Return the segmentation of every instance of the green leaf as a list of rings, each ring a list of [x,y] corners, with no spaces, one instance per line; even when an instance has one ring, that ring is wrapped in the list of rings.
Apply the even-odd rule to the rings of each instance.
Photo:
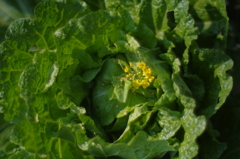
[[[105,141],[98,137],[96,137],[88,141],[88,143],[85,143],[88,148],[88,153],[93,154],[98,157],[105,157],[112,156],[124,158],[131,158],[135,159],[142,158],[146,158],[161,157],[168,151],[174,151],[174,149],[169,146],[167,141],[155,140],[148,139],[148,135],[145,133],[141,131],[139,131],[133,139],[129,142],[127,144],[123,143],[116,143],[118,144],[110,143],[106,143]]]
[[[220,51],[216,50],[202,49],[198,49],[200,50],[195,50],[194,55],[192,59],[194,65],[190,65],[193,70],[197,72],[194,72],[199,75],[199,77],[203,80],[205,89],[206,88],[208,88],[205,92],[203,99],[201,103],[202,105],[201,110],[204,115],[208,118],[212,116],[220,107],[225,101],[227,96],[228,96],[232,87],[232,79],[230,76],[226,75],[226,71],[231,68],[233,64],[232,61],[227,55]],[[201,67],[196,69],[197,65],[201,65]],[[208,74],[212,74],[214,76],[207,76]],[[209,105],[206,109],[205,105]],[[207,60],[205,62],[205,59],[209,59]]]
[[[227,15],[225,1],[221,0],[217,0],[215,1],[190,1],[190,7],[189,11],[190,13],[193,17],[195,21],[195,26],[199,28],[198,29],[200,32],[199,38],[198,38],[197,42],[201,48],[211,48],[224,50],[226,46],[226,41],[228,26],[228,17]]]
[[[10,156],[9,159],[19,158],[28,159],[35,159],[36,157],[36,156],[24,150],[22,150]]]
[[[223,52],[225,43],[228,17],[227,19],[224,1],[220,0],[213,1],[161,0],[131,0],[127,1],[121,0],[92,1],[70,0],[66,1],[52,0],[45,0],[37,5],[35,9],[35,20],[29,19],[20,19],[13,22],[6,31],[6,39],[0,46],[0,113],[4,114],[4,120],[0,120],[0,136],[1,140],[0,153],[2,158],[127,158],[135,159],[142,158],[175,158],[184,159],[210,156],[214,158],[220,157],[225,145],[215,140],[216,136],[206,128],[207,124],[213,122],[222,134],[227,134],[219,128],[218,121],[211,117],[215,114],[225,101],[232,87],[232,78],[225,72],[232,68],[232,60]],[[213,147],[204,149],[201,145],[209,145]],[[4,127],[5,120],[12,126]],[[202,143],[198,142],[198,137],[203,137]],[[233,145],[233,152],[239,148]]]
[[[195,140],[200,135],[201,135],[204,130],[206,126],[206,118],[203,116],[196,116],[194,113],[194,109],[196,108],[196,104],[195,100],[191,97],[192,95],[190,91],[184,82],[180,75],[180,61],[176,58],[173,62],[173,68],[174,72],[172,76],[174,84],[174,87],[175,93],[178,99],[178,104],[183,107],[183,110],[181,119],[181,123],[185,131],[184,138],[183,142],[180,144],[179,151],[179,158],[192,158],[196,156],[198,152],[198,146]]]
[[[129,92],[132,87],[132,83],[130,81],[126,80],[124,80],[124,86],[122,87],[114,87],[113,93],[113,97],[114,95],[116,99],[121,102],[124,103],[127,101]]]
[[[216,159],[220,158],[221,155],[227,147],[228,146],[224,143],[220,143],[215,137],[210,135],[211,134],[205,134],[199,138],[199,142],[200,146],[201,146],[199,150],[200,150],[199,157],[205,159]]]
[[[164,140],[168,139],[173,136],[174,136],[178,129],[180,128],[181,124],[180,117],[180,113],[176,111],[172,111],[167,109],[168,108],[161,108],[158,113],[158,117],[159,119],[157,120],[160,126],[163,128],[160,134],[159,135],[159,139]]]

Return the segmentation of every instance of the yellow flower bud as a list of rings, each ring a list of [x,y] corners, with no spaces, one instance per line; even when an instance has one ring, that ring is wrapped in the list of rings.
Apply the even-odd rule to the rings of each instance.
[[[133,67],[133,63],[131,61],[130,63],[130,67]]]
[[[151,68],[148,68],[146,72],[148,74],[152,74],[152,72]]]
[[[149,81],[150,82],[154,82],[152,81],[156,78],[153,76],[152,76],[148,79]]]
[[[124,69],[124,72],[129,72],[129,70],[130,70],[128,66],[127,65]]]
[[[148,81],[144,80],[143,79],[142,84],[143,88],[146,89],[150,84]]]
[[[138,87],[141,86],[141,82],[138,80],[134,80],[133,85],[134,88],[136,89],[140,88]]]
[[[128,75],[124,76],[128,78],[132,76],[132,74],[127,74]]]
[[[144,62],[140,62],[138,65],[139,68],[144,69],[146,67],[146,63]]]
[[[144,75],[146,80],[147,78],[147,80],[151,78],[151,75],[147,74],[145,74]]]

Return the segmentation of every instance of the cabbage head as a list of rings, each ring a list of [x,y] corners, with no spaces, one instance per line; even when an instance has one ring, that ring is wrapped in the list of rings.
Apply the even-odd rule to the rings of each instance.
[[[224,53],[228,28],[228,18],[226,12],[224,0],[87,0],[44,0],[35,7],[35,19],[18,19],[10,25],[5,35],[6,39],[0,46],[0,111],[8,125],[0,128],[0,158],[17,159],[94,159],[107,158],[138,159],[168,158],[175,159],[189,159],[200,156],[211,159],[218,158],[225,149],[226,145],[217,141],[210,119],[224,103],[232,87],[232,78],[226,73],[233,65],[232,60]]]

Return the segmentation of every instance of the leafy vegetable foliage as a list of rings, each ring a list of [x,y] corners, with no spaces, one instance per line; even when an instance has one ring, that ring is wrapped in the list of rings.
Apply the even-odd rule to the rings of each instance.
[[[211,140],[215,137],[212,128],[207,125],[208,120],[219,109],[226,99],[232,87],[232,79],[225,73],[233,66],[232,62],[224,52],[228,18],[225,11],[224,1],[220,0],[211,1],[175,0],[144,0],[138,1],[108,0],[95,2],[90,0],[83,1],[77,0],[46,0],[36,6],[35,11],[36,20],[26,19],[19,19],[12,23],[6,32],[6,40],[0,46],[0,112],[4,114],[4,119],[10,123],[0,129],[1,142],[0,146],[1,158],[81,158],[85,159],[115,157],[130,159],[149,158],[159,158],[163,157],[185,159],[192,158],[198,155],[199,145],[206,146],[208,142],[197,143],[196,139],[206,130],[206,138]],[[216,159],[225,148],[224,144],[212,140],[211,145],[219,151],[211,157]]]

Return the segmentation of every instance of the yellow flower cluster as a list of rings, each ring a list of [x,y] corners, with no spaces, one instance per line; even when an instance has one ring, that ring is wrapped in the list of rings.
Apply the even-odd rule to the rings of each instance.
[[[140,62],[138,65],[138,69],[139,67],[141,71],[136,73],[132,73],[131,74],[130,69],[127,65],[124,69],[124,73],[125,72],[127,73],[125,77],[133,81],[133,86],[136,90],[137,89],[141,86],[145,89],[149,86],[150,86],[150,82],[151,84],[154,80],[155,78],[156,77],[152,76],[152,69],[148,67],[147,66],[145,62]],[[130,67],[133,67],[133,65],[130,61]]]

